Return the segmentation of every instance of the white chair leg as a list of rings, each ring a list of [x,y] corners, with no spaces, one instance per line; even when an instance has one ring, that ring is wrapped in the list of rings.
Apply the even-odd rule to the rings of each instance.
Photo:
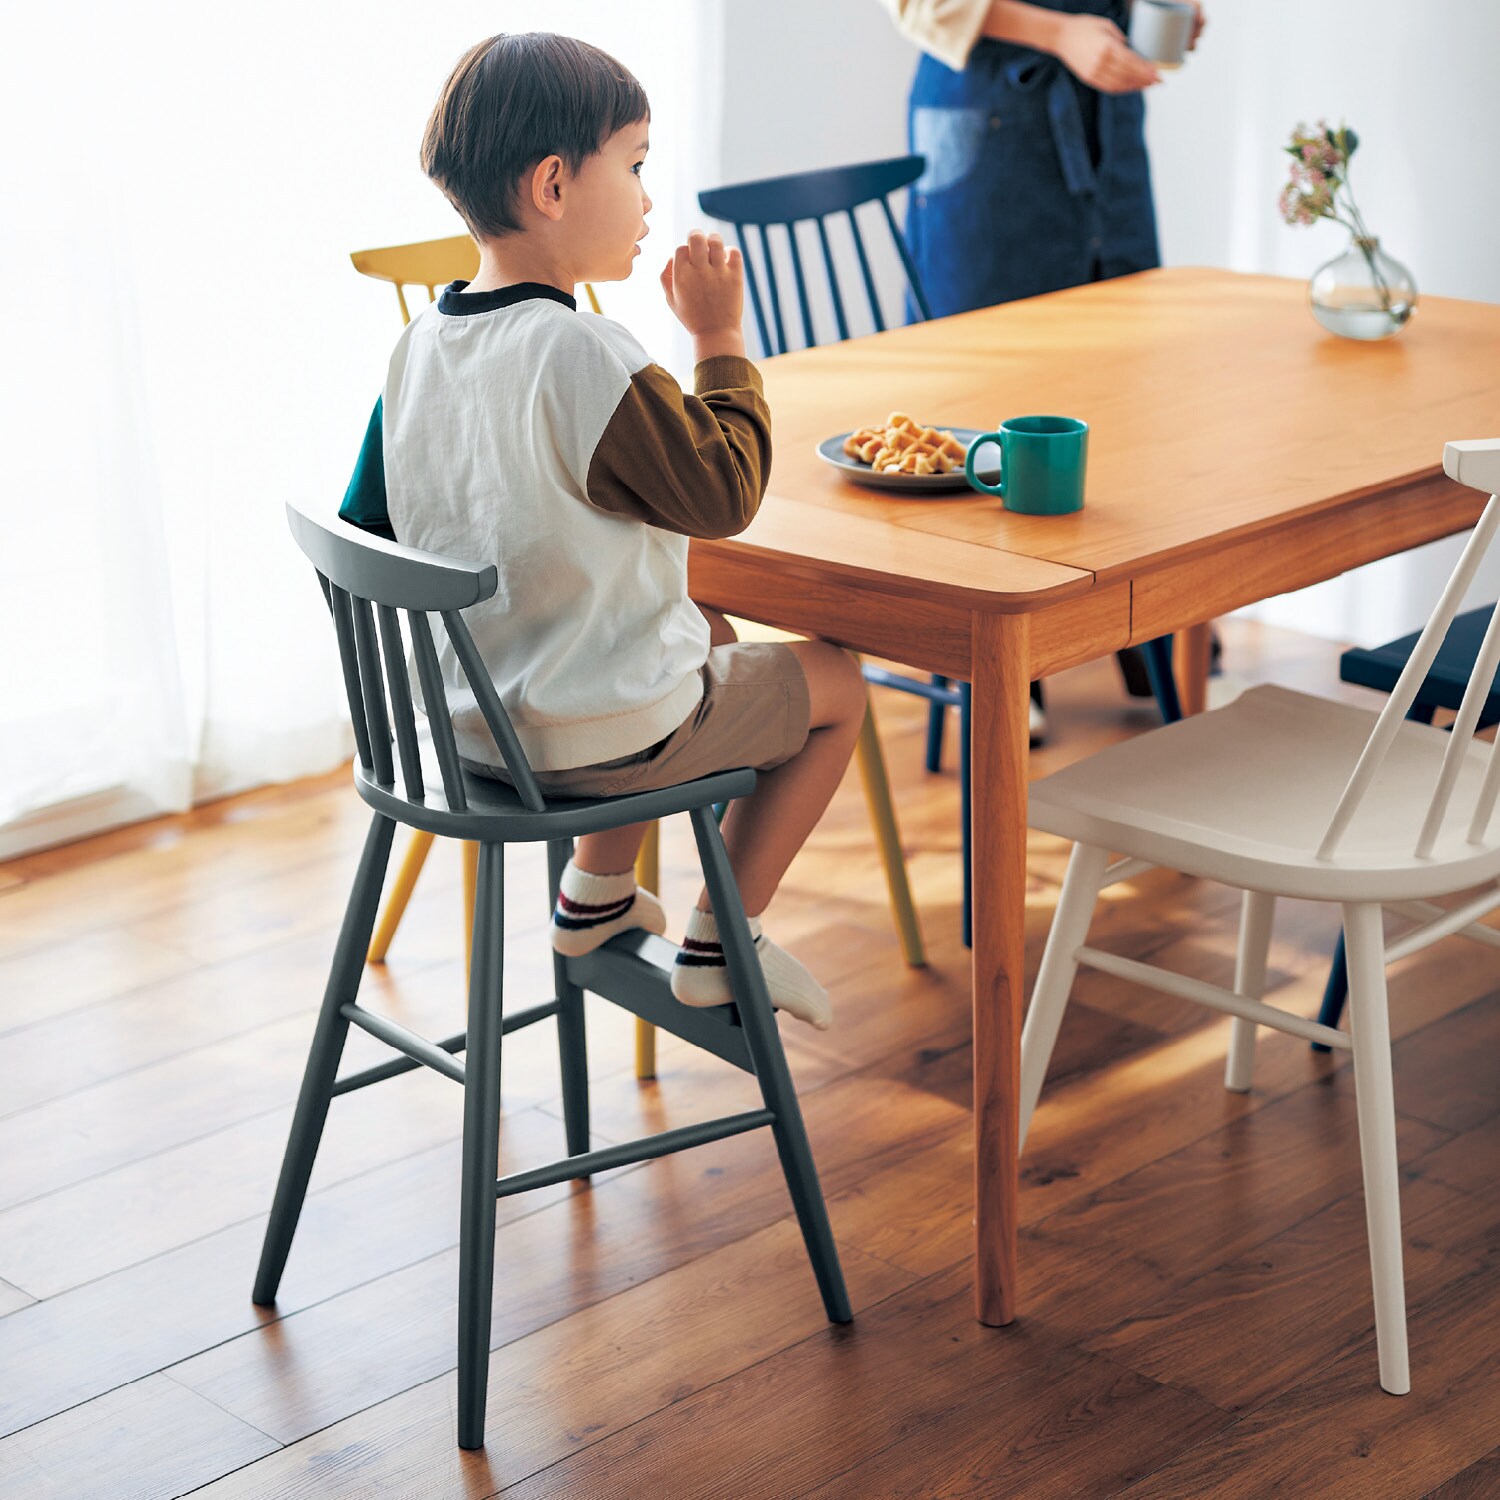
[[[1085,941],[1108,860],[1108,851],[1079,843],[1074,845],[1025,1021],[1021,1041],[1019,1143],[1023,1150],[1030,1123],[1048,1067],[1077,969],[1076,951]]]
[[[1247,890],[1243,895],[1234,984],[1235,993],[1258,1000],[1263,997],[1266,981],[1267,958],[1275,906],[1275,896]],[[1225,1069],[1225,1088],[1234,1092],[1248,1092],[1251,1086],[1257,1031],[1256,1023],[1236,1017],[1233,1022]]]
[[[1404,1291],[1397,1151],[1382,915],[1379,905],[1346,905],[1343,910],[1349,973],[1349,1029],[1353,1056],[1381,1386],[1390,1394],[1408,1393],[1410,1385]]]

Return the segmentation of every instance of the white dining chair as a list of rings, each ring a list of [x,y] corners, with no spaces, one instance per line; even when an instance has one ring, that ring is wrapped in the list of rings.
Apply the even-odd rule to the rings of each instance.
[[[1075,842],[1024,1026],[1021,1054],[1020,1140],[1023,1146],[1079,964],[1194,1001],[1234,1017],[1224,1082],[1234,1092],[1250,1088],[1257,1026],[1263,1025],[1352,1052],[1372,1275],[1380,1385],[1395,1395],[1409,1391],[1396,1140],[1385,966],[1446,936],[1460,934],[1494,945],[1500,934],[1477,921],[1500,904],[1500,832],[1491,826],[1500,783],[1500,753],[1473,733],[1500,661],[1500,610],[1489,625],[1451,733],[1405,718],[1500,522],[1500,440],[1447,443],[1443,469],[1454,479],[1491,496],[1391,697],[1379,713],[1270,685],[1256,688],[1225,707],[1137,736],[1032,785],[1029,807],[1030,826]],[[1100,890],[1156,866],[1224,883],[1244,891],[1232,990],[1087,946],[1088,928]],[[1347,940],[1350,992],[1348,1034],[1266,1004],[1262,994],[1276,897],[1340,903]],[[1390,945],[1384,940],[1384,909],[1411,923]],[[1435,903],[1462,891],[1463,899],[1449,907]]]

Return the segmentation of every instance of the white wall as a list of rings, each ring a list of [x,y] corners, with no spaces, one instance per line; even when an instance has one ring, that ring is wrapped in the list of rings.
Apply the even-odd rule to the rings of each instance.
[[[1288,159],[1277,150],[1294,124],[1322,117],[1354,126],[1362,141],[1352,169],[1360,210],[1387,250],[1411,267],[1422,293],[1500,302],[1500,202],[1493,190],[1500,147],[1500,7],[1491,0],[1449,0],[1439,7],[1402,0],[1272,0],[1215,4],[1210,0],[1208,30],[1192,64],[1153,92],[1148,123],[1164,255],[1169,263],[1196,263],[1306,277],[1345,246],[1345,231],[1332,223],[1294,230],[1281,223],[1275,207]],[[1418,627],[1426,618],[1462,544],[1456,539],[1380,563],[1247,611],[1260,618],[1342,640],[1372,644]],[[1500,557],[1492,556],[1470,593],[1471,603],[1492,600],[1500,593]],[[1421,311],[1399,338],[1422,338]],[[1500,435],[1499,400],[1492,433],[1454,432],[1455,438]]]
[[[1355,184],[1366,220],[1428,293],[1500,302],[1500,202],[1493,190],[1500,126],[1500,5],[1493,0],[1448,0],[1442,7],[1396,0],[1208,0],[1209,30],[1189,66],[1152,91],[1148,120],[1164,260],[1169,264],[1203,264],[1304,277],[1343,248],[1343,231],[1330,224],[1295,231],[1281,223],[1275,206],[1288,159],[1278,150],[1295,124],[1322,116],[1354,125],[1364,143],[1355,163]],[[875,0],[760,0],[724,8],[723,138],[715,181],[732,181],[904,152],[906,95],[918,54],[888,23]],[[1342,640],[1376,641],[1415,627],[1424,619],[1456,553],[1456,543],[1443,543],[1255,608],[1258,616]],[[1500,594],[1500,557],[1473,591],[1476,599]],[[1420,313],[1400,338],[1421,338]]]

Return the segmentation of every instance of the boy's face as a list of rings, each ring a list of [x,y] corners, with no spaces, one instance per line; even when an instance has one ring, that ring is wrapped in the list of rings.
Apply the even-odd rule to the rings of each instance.
[[[644,217],[653,206],[641,180],[648,144],[649,120],[643,119],[612,134],[597,153],[586,159],[564,199],[567,206],[564,224],[569,242],[570,258],[576,261],[580,281],[614,281],[627,279],[640,252],[638,243],[648,232]]]

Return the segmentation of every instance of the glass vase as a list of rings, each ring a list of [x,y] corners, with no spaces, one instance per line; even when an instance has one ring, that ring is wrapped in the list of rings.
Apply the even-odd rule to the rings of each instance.
[[[1367,341],[1388,338],[1401,330],[1410,318],[1417,302],[1417,289],[1409,269],[1381,250],[1378,238],[1355,236],[1344,253],[1322,266],[1311,279],[1309,292],[1312,314],[1323,327],[1344,338]]]

